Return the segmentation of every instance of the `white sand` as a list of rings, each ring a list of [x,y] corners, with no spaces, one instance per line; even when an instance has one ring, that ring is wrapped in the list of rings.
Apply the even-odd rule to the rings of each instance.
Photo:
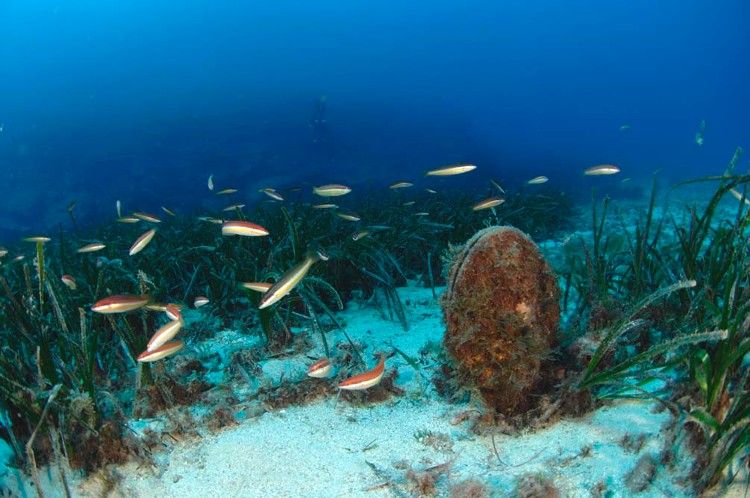
[[[626,432],[645,434],[648,440],[641,452],[656,451],[658,431],[667,416],[650,414],[641,403],[626,403],[602,410],[582,420],[562,422],[550,429],[518,437],[501,436],[496,439],[499,453],[507,467],[497,461],[488,438],[474,438],[460,426],[449,425],[450,417],[458,411],[434,401],[403,400],[398,402],[361,409],[325,402],[264,415],[260,419],[203,439],[198,443],[181,444],[159,457],[159,468],[153,472],[137,469],[132,465],[119,470],[125,477],[120,490],[127,496],[283,497],[390,496],[389,487],[366,491],[384,482],[365,462],[370,461],[406,490],[404,471],[393,467],[401,462],[420,470],[455,458],[448,480],[455,483],[470,476],[490,484],[501,496],[513,489],[517,476],[531,472],[539,472],[551,477],[566,497],[589,496],[588,490],[602,480],[612,489],[619,490],[622,477],[632,467],[637,457],[626,452],[618,443]],[[452,451],[438,451],[417,441],[413,435],[420,429],[449,434],[453,444]],[[690,496],[660,477],[655,484],[671,496]],[[592,446],[591,457],[575,458],[586,445]],[[640,496],[664,496],[660,490]],[[611,496],[626,496],[622,490]]]

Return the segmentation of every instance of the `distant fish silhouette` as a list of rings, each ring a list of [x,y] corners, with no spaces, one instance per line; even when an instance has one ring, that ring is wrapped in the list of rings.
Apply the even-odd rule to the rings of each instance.
[[[492,208],[501,205],[505,200],[501,198],[497,197],[492,197],[479,202],[472,207],[472,211],[477,211]]]
[[[347,186],[338,184],[327,184],[329,185],[324,185],[313,188],[313,193],[319,196],[326,197],[332,197],[345,195],[351,192],[351,188]]]
[[[233,188],[228,188],[220,191],[216,192],[216,195],[229,195],[238,192],[238,190]]]
[[[538,176],[534,178],[533,178],[527,182],[527,184],[532,185],[536,185],[546,183],[549,179],[545,176]]]
[[[247,289],[262,293],[265,293],[271,288],[273,284],[266,282],[244,282],[240,285]]]
[[[702,146],[704,143],[704,136],[706,127],[706,123],[703,119],[700,124],[700,127],[698,132],[696,133],[695,138],[695,142],[698,146]]]
[[[413,186],[413,183],[412,183],[405,181],[401,181],[393,184],[389,186],[389,188],[395,190],[395,189],[399,189],[411,187]]]
[[[86,245],[78,249],[77,250],[78,253],[88,253],[100,251],[106,247],[103,243],[99,242],[95,242]]]
[[[159,218],[155,215],[149,213],[143,212],[135,212],[134,211],[133,216],[141,220],[146,221],[152,223],[161,223],[161,219]]]
[[[264,188],[259,191],[265,194],[272,199],[273,199],[277,201],[283,201],[284,199],[275,189],[271,188]]]
[[[589,176],[596,176],[609,175],[616,174],[620,172],[620,168],[614,165],[608,164],[603,164],[588,168],[584,171],[584,175]]]

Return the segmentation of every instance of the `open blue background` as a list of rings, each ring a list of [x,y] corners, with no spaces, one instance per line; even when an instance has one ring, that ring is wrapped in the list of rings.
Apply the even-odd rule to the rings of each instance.
[[[215,173],[217,186],[241,188],[248,203],[257,198],[256,187],[326,182],[379,183],[419,176],[429,167],[456,161],[476,161],[484,174],[512,184],[543,173],[563,188],[587,186],[579,171],[596,163],[613,162],[622,166],[624,175],[643,180],[658,168],[669,179],[721,173],[735,147],[750,139],[749,2],[670,0],[572,1],[487,0],[410,2],[329,0],[245,2],[237,1],[2,0],[0,8],[0,237],[53,228],[65,215],[65,206],[76,198],[80,217],[93,221],[114,215],[114,199],[122,199],[127,209],[158,211],[160,205],[200,210],[208,173]],[[327,122],[330,138],[323,149],[312,143],[311,121],[315,100],[327,95]],[[699,148],[693,139],[702,118],[707,122],[705,145]]]

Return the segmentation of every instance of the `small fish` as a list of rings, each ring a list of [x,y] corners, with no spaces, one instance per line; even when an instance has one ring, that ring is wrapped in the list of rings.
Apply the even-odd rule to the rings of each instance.
[[[494,180],[490,179],[490,184],[491,182],[492,186],[496,188],[500,193],[505,194],[505,192],[504,190],[499,183]]]
[[[223,209],[223,211],[228,212],[226,211],[240,210],[245,207],[245,204],[233,204]]]
[[[213,191],[214,189],[213,174],[211,174],[208,178],[207,185],[209,190]]]
[[[99,251],[105,248],[105,244],[99,242],[95,242],[86,245],[76,250],[79,253],[90,253]]]
[[[478,211],[495,207],[501,205],[506,200],[498,197],[491,197],[479,202],[472,207],[472,211]]]
[[[416,204],[416,201],[406,201],[408,202],[404,202],[403,205],[405,207],[412,206]]]
[[[536,185],[546,183],[549,179],[545,176],[538,176],[534,178],[533,178],[527,182],[527,184],[532,185]]]
[[[146,352],[151,353],[175,337],[182,327],[183,325],[182,320],[172,320],[158,329],[150,339],[147,345]]]
[[[609,164],[604,164],[595,166],[589,168],[584,171],[584,175],[589,176],[596,176],[609,175],[616,174],[620,172],[620,168],[617,166]]]
[[[8,254],[8,251],[6,247],[0,246],[0,257],[3,257]]]
[[[238,192],[238,190],[233,188],[228,188],[220,191],[216,192],[216,195],[229,195]]]
[[[117,216],[118,218],[122,218],[122,213],[121,206],[122,208],[121,202],[122,201],[118,200],[116,202],[116,210]]]
[[[425,191],[431,194],[437,194],[437,191],[433,189],[427,188],[425,188]]]
[[[120,223],[132,224],[140,222],[140,219],[130,216],[127,216],[123,217],[119,217],[116,221]]]
[[[330,362],[327,358],[322,358],[309,366],[307,370],[307,376],[315,378],[324,378],[328,376],[332,370],[332,366]]]
[[[23,255],[17,255],[13,260],[13,261],[17,261],[16,262],[24,260],[25,256]]]
[[[167,215],[175,217],[176,215],[177,214],[173,211],[163,206],[161,206],[161,208]]]
[[[351,192],[351,188],[347,186],[338,184],[328,184],[323,186],[313,187],[313,193],[319,196],[326,197],[332,197],[345,195]]]
[[[750,201],[747,197],[743,197],[743,196],[744,195],[734,188],[730,188],[730,193],[739,201],[744,201],[744,203],[750,205]]]
[[[65,274],[61,276],[61,280],[65,286],[66,285],[70,290],[75,290],[77,289],[77,285],[75,280],[72,276],[68,274]]]
[[[405,181],[401,181],[393,184],[388,187],[393,190],[406,188],[414,186],[413,185],[413,183]]]
[[[26,242],[39,243],[45,243],[50,241],[51,240],[49,237],[43,236],[33,236],[31,237],[27,237],[22,240]]]
[[[315,209],[337,209],[338,205],[331,203],[326,203],[324,204],[318,204],[311,206]]]
[[[156,229],[150,229],[137,238],[129,250],[129,255],[132,256],[142,251],[150,242],[156,234]]]
[[[292,291],[296,286],[304,277],[313,265],[320,260],[328,260],[327,255],[320,252],[310,252],[303,261],[288,270],[280,277],[278,281],[269,288],[262,298],[259,304],[259,309],[263,309],[277,302]]]
[[[182,320],[182,316],[179,305],[172,303],[170,303],[165,306],[164,312],[170,320]]]
[[[280,201],[284,201],[284,199],[275,189],[271,188],[264,188],[259,191],[265,194],[269,197],[275,200]]]
[[[347,221],[349,221],[356,222],[361,220],[360,216],[355,213],[351,212],[337,212],[336,215],[341,218]]]
[[[161,223],[161,219],[154,215],[149,213],[141,212],[135,212],[134,211],[133,216],[141,220],[153,223]]]
[[[222,235],[227,236],[233,235],[246,236],[266,236],[269,234],[268,230],[261,226],[247,221],[235,220],[233,221],[227,221],[223,223],[222,230]]]
[[[381,354],[378,364],[373,369],[346,379],[338,384],[338,388],[344,390],[364,390],[379,384],[384,374],[384,365],[385,357]]]
[[[166,310],[167,304],[164,303],[150,302],[143,307],[146,309],[150,311],[157,312],[166,312]]]
[[[353,241],[357,241],[362,239],[366,237],[370,234],[370,231],[366,230],[361,230],[356,232],[352,235],[352,239]]]
[[[193,304],[195,308],[199,308],[207,304],[209,304],[210,300],[207,297],[203,296],[197,296],[194,300]]]
[[[95,312],[105,314],[122,313],[131,311],[144,307],[149,301],[149,296],[140,295],[113,295],[98,301],[92,305],[91,310]]]
[[[240,285],[247,289],[262,293],[266,293],[272,286],[273,284],[265,282],[244,282]]]
[[[466,173],[472,171],[476,169],[476,165],[470,164],[453,164],[455,165],[450,165],[431,170],[426,173],[426,176],[451,176]]]
[[[207,217],[203,216],[202,217],[198,217],[199,220],[215,224],[224,224],[226,220],[211,217]]]
[[[632,179],[629,177],[622,179],[621,182],[622,183],[627,183],[631,181]]]
[[[417,212],[412,214],[415,216],[418,217],[424,217],[429,216],[429,212]]]
[[[620,132],[621,131],[626,131],[630,129],[632,127],[628,124],[624,124],[619,127]]]
[[[77,200],[74,200],[70,202],[67,208],[68,213],[72,213],[74,210],[77,204]]]
[[[372,225],[365,227],[369,230],[373,231],[377,231],[390,230],[391,228],[390,226],[380,225]]]
[[[162,346],[152,351],[145,351],[138,356],[137,361],[140,362],[153,362],[175,353],[184,348],[184,343],[180,340],[176,340],[162,345]]]

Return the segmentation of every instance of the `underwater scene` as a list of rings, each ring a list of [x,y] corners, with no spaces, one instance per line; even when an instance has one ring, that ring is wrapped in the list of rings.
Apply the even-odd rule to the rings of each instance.
[[[750,3],[742,1],[436,0],[431,2],[167,0],[0,0],[0,496],[5,498],[134,497],[317,497],[573,498],[750,496],[750,157],[744,148],[750,145]]]

